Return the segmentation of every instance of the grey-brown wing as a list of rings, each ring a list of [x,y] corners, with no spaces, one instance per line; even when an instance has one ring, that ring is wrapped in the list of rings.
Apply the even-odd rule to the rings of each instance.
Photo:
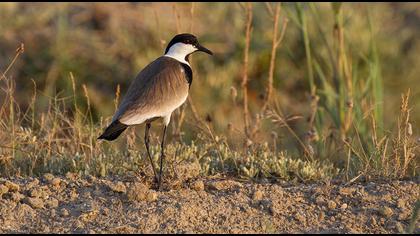
[[[185,76],[184,69],[178,61],[168,57],[160,57],[154,61],[142,70],[131,84],[118,109],[113,118],[113,121],[118,120],[123,123],[129,125],[139,124],[150,118],[165,116],[170,113],[184,102],[188,94],[188,90],[189,86]]]

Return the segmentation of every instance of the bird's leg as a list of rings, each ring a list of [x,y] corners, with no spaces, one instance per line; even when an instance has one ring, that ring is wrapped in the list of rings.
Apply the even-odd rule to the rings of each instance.
[[[155,177],[155,181],[158,182],[157,174],[156,171],[154,163],[150,154],[149,147],[149,130],[151,126],[151,124],[150,123],[146,123],[145,133],[144,142],[145,140],[145,145],[147,150],[148,156],[152,166],[153,172]]]
[[[164,147],[165,137],[166,133],[167,125],[164,125],[164,129],[163,134],[161,145],[161,150],[160,165],[159,178],[158,185],[158,189],[160,189],[160,185],[162,181],[162,178],[163,160],[165,157]]]

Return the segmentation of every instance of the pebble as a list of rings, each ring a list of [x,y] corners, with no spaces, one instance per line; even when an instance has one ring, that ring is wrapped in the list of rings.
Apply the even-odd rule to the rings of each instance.
[[[20,188],[19,185],[16,184],[10,181],[7,181],[4,183],[5,185],[8,189],[8,191],[14,192],[18,192]]]
[[[76,180],[77,176],[77,174],[69,172],[67,172],[66,175],[65,175],[68,180],[72,180],[72,181]]]
[[[96,181],[96,177],[91,175],[89,175],[85,178],[91,183],[94,183]]]
[[[63,207],[60,211],[60,215],[64,217],[68,216],[69,214],[68,210],[64,208]]]
[[[256,190],[253,195],[253,200],[255,201],[259,201],[263,199],[263,195],[262,191],[258,190]]]
[[[337,204],[333,201],[331,200],[329,201],[328,202],[328,208],[331,210],[335,209]]]
[[[403,211],[402,213],[398,214],[398,220],[402,221],[405,220],[409,219],[411,217],[411,213],[408,211]]]
[[[76,188],[75,190],[74,188],[70,190],[70,192],[69,196],[71,201],[72,201],[76,200],[79,195],[76,190]]]
[[[26,185],[26,189],[30,189],[36,186],[38,186],[40,181],[36,178],[34,179],[30,182],[27,184]]]
[[[146,193],[147,195],[148,188],[147,186],[141,183],[135,183],[131,185],[127,192],[127,198],[131,201],[142,201],[146,199]]]
[[[393,213],[392,209],[386,206],[385,206],[381,208],[380,209],[379,211],[383,216],[388,217],[389,217],[393,215]]]
[[[127,189],[126,191],[126,186],[120,181],[118,181],[118,182],[114,184],[115,183],[109,183],[108,186],[112,191],[120,193],[126,193]]]
[[[18,192],[16,192],[11,195],[11,199],[15,202],[19,202],[26,197],[25,196],[25,195],[22,194]]]
[[[406,201],[402,199],[398,199],[400,200],[397,200],[397,204],[398,208],[400,208],[401,209],[405,207]]]
[[[306,219],[303,215],[299,214],[296,214],[295,216],[296,220],[297,220],[301,223],[305,224],[306,220]]]
[[[58,207],[59,203],[59,202],[58,200],[54,198],[50,198],[46,203],[49,208],[54,208]]]
[[[43,178],[46,182],[50,182],[54,177],[55,176],[49,173],[47,173],[43,175]]]
[[[321,205],[325,203],[325,201],[323,197],[322,196],[318,196],[315,200],[315,202],[319,205]]]
[[[372,226],[376,226],[377,224],[376,219],[372,216],[370,221],[370,225]]]
[[[141,183],[136,183],[132,185],[131,185],[128,191],[127,192],[127,198],[132,201],[146,201],[151,202],[157,200],[158,196],[158,194],[157,192],[153,190],[149,190],[147,186]]]
[[[342,204],[340,208],[343,210],[347,209],[348,205],[345,203],[343,204]]]
[[[9,190],[10,189],[6,186],[2,184],[0,184],[0,197],[4,194],[8,192]]]
[[[353,194],[356,190],[357,189],[353,188],[343,187],[345,188],[340,188],[339,191],[340,194],[345,195],[349,195]]]
[[[199,180],[197,181],[196,181],[191,184],[191,188],[197,191],[203,191],[204,189],[204,185],[203,181]]]
[[[318,219],[320,222],[324,220],[325,216],[325,215],[324,211],[321,211],[318,217]]]
[[[217,181],[211,182],[207,184],[207,188],[210,190],[218,190],[216,191],[229,189],[236,188],[241,188],[243,185],[241,183],[234,181],[228,180],[225,180],[221,181]]]
[[[33,208],[42,208],[44,207],[44,203],[41,199],[33,197],[28,197],[24,199],[24,202],[29,205]]]
[[[41,190],[37,188],[32,189],[29,193],[29,196],[34,197],[40,197],[42,194]]]
[[[61,179],[57,177],[55,179],[54,177],[51,181],[51,184],[56,187],[60,185],[61,181]]]
[[[153,190],[150,190],[147,195],[146,197],[146,201],[151,202],[157,200],[158,196],[157,192]]]

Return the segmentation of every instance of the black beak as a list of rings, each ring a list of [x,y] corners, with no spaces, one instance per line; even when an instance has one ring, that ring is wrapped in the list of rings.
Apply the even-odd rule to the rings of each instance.
[[[210,50],[199,44],[195,47],[199,50],[197,51],[201,51],[211,55],[213,55],[213,54]]]

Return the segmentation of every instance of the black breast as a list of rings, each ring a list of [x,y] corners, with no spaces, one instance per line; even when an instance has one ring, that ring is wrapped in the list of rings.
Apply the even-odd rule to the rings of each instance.
[[[180,63],[182,66],[184,70],[183,70],[185,74],[185,77],[189,85],[190,88],[193,78],[193,76],[192,71],[189,65],[182,63]]]

